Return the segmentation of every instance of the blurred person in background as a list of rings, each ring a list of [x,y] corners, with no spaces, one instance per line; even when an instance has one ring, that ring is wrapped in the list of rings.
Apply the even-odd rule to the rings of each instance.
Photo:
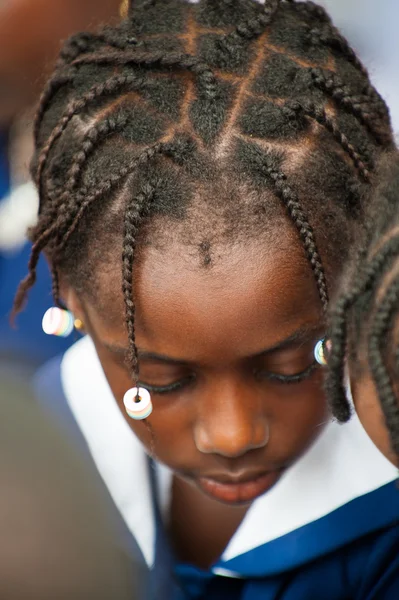
[[[14,117],[36,102],[47,75],[51,70],[59,50],[61,41],[76,31],[96,29],[99,24],[109,22],[117,18],[120,0],[0,0],[0,38],[1,42],[0,65],[0,126],[7,127]]]
[[[47,266],[44,260],[40,261],[38,289],[34,292],[31,305],[21,318],[16,329],[10,328],[9,317],[14,293],[30,251],[30,245],[26,240],[26,229],[34,223],[37,210],[37,193],[27,180],[31,149],[31,109],[38,99],[39,92],[47,74],[53,67],[62,39],[81,29],[92,30],[99,24],[114,20],[118,17],[119,0],[0,0],[0,232],[0,383],[5,393],[27,395],[30,374],[43,362],[68,347],[73,339],[50,338],[43,333],[41,323],[42,315],[51,304],[51,283]]]
[[[6,600],[146,600],[146,571],[141,554],[136,545],[124,546],[119,516],[115,512],[102,483],[92,464],[66,439],[64,433],[33,403],[7,398],[1,393],[0,403],[0,599]]]

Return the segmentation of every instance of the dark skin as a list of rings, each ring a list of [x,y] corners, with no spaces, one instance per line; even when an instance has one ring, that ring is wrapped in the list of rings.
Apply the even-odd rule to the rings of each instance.
[[[356,375],[351,377],[351,388],[356,411],[363,426],[369,436],[374,443],[390,462],[399,467],[399,458],[392,449],[384,415],[382,411],[377,392],[373,379],[366,362],[363,360],[360,367],[355,369]]]
[[[367,351],[368,324],[366,321],[364,331],[360,333],[360,344],[357,350],[357,362],[349,361],[349,370],[351,385],[351,390],[356,411],[363,426],[369,436],[376,446],[390,462],[399,468],[399,458],[392,448],[384,414],[382,410],[378,394],[368,362]],[[399,403],[399,391],[397,381],[395,365],[395,351],[398,346],[399,338],[399,323],[395,323],[394,328],[387,340],[388,369],[396,390],[396,395]],[[399,273],[399,265],[386,277],[386,282],[390,283]],[[377,296],[377,303],[381,300],[385,290],[384,286]]]
[[[218,257],[212,267],[204,268],[195,252],[175,241],[165,252],[147,245],[136,267],[136,339],[140,354],[140,382],[151,390],[154,409],[148,421],[154,434],[154,445],[147,423],[132,420],[125,414],[122,397],[133,383],[125,362],[127,339],[118,263],[98,280],[97,301],[77,295],[72,288],[64,287],[64,295],[70,308],[85,324],[93,340],[112,391],[125,418],[148,452],[154,451],[156,458],[175,472],[170,520],[170,533],[178,559],[208,568],[221,554],[246,514],[250,504],[226,504],[206,495],[197,482],[200,476],[232,477],[267,471],[279,472],[276,480],[305,451],[322,430],[329,417],[322,389],[323,370],[314,364],[313,348],[324,332],[321,305],[311,271],[300,244],[287,228],[287,234],[277,250],[259,242],[227,246],[214,254]],[[180,388],[158,394],[154,388],[173,384]]]
[[[382,410],[376,387],[369,366],[367,345],[370,323],[366,318],[357,340],[350,340],[355,351],[355,357],[349,361],[349,372],[352,394],[356,412],[364,428],[371,439],[376,446],[390,462],[399,468],[399,458],[392,448],[384,414]],[[392,380],[396,385],[396,395],[399,402],[399,392],[396,381],[395,352],[399,342],[399,322],[395,322],[392,333],[387,338],[387,344],[386,351],[388,359],[388,366]],[[376,303],[379,304],[384,296],[387,288],[399,274],[399,264],[395,263],[391,271],[386,275],[384,282],[376,297]],[[370,251],[370,257],[374,256],[377,251],[386,243],[391,236],[397,235],[399,227],[395,226],[385,235],[379,241]],[[372,324],[373,316],[370,321]]]

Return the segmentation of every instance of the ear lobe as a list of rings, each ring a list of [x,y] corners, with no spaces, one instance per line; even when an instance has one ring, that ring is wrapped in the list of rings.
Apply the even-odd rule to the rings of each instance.
[[[61,286],[62,293],[62,297],[68,310],[73,314],[76,319],[82,322],[84,321],[84,313],[83,309],[82,304],[76,293],[74,289],[69,286],[62,288]]]

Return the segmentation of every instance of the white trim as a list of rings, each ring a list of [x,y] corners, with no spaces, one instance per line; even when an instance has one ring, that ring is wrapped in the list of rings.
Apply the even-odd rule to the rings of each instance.
[[[364,431],[357,417],[353,416],[349,423],[342,425],[331,422],[309,450],[285,475],[271,491],[254,502],[241,525],[223,553],[222,560],[226,561],[236,557],[255,547],[265,544],[325,516],[349,502],[381,487],[397,478],[397,470],[376,448]]]
[[[148,565],[153,566],[155,553],[155,525],[151,489],[146,455],[140,443],[128,426],[118,408],[102,369],[93,344],[89,337],[85,337],[67,351],[61,365],[61,379],[65,395],[70,408],[85,438],[97,467],[115,503],[138,544]]]
[[[312,446],[271,491],[254,502],[241,525],[223,553],[222,560],[227,561],[325,516],[343,505],[396,479],[397,471],[374,446],[364,431],[356,416],[344,426],[331,421]],[[141,549],[149,565],[154,563],[155,526],[146,456],[143,448],[120,414],[104,375],[93,344],[88,337],[75,344],[66,354],[62,364],[62,381],[69,405],[87,441],[96,464],[114,500]],[[170,499],[172,474],[165,466],[158,466],[158,486],[161,508],[166,521]]]

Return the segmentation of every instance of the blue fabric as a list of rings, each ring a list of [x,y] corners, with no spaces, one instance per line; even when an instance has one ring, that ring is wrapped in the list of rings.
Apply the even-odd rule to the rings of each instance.
[[[64,351],[78,338],[73,334],[68,338],[60,338],[44,334],[42,327],[42,318],[45,311],[54,304],[51,293],[51,278],[47,264],[43,258],[40,259],[37,271],[37,282],[29,294],[29,298],[25,309],[17,318],[15,328],[11,327],[9,320],[15,293],[20,282],[27,273],[27,265],[31,249],[31,245],[27,243],[23,248],[12,254],[0,254],[0,352],[19,360],[24,360],[37,365],[41,364],[56,355]]]
[[[399,536],[398,527],[383,530],[361,538],[348,546],[317,559],[293,570],[289,569],[273,576],[262,576],[249,578],[244,581],[219,577],[210,578],[209,574],[188,566],[179,566],[177,570],[187,594],[186,599],[227,600],[236,598],[240,600],[340,600],[344,599],[363,600],[397,600],[399,596]],[[256,563],[264,565],[267,571],[267,561],[270,556],[264,547],[254,550],[252,556],[256,556]],[[237,557],[236,562],[237,568],[241,557]]]
[[[62,387],[60,367],[62,356],[57,356],[47,363],[45,367],[38,371],[32,382],[33,389],[38,402],[65,432],[69,440],[80,452],[83,460],[87,460],[93,469],[97,469],[85,440],[66,402]],[[115,523],[115,529],[118,533],[121,547],[126,554],[130,557],[135,566],[140,565],[143,579],[140,585],[146,591],[138,600],[148,600],[147,577],[148,570],[145,565],[145,560],[135,540],[131,535],[120,515],[115,509],[112,499],[109,495],[109,499]]]
[[[219,561],[216,566],[238,573],[241,578],[225,577],[187,565],[175,564],[161,520],[158,507],[156,511],[157,541],[154,568],[152,572],[152,592],[150,600],[399,600],[399,493],[396,483],[390,483],[339,508],[326,516],[226,562]],[[55,411],[68,428],[75,427],[75,435],[82,437],[80,443],[86,444],[69,410],[59,379],[59,361],[54,361],[40,372],[36,380],[36,389],[42,403]],[[130,545],[135,546],[133,536],[125,529],[124,535],[131,536]],[[295,497],[291,508],[295,511]],[[157,489],[153,481],[152,490]],[[299,555],[301,560],[292,558]]]
[[[337,509],[330,514],[266,544],[262,548],[262,552],[257,548],[223,564],[224,568],[243,573],[249,577],[256,577],[268,575],[273,575],[295,569],[320,558],[334,549],[339,549],[361,538],[365,532],[369,533],[371,529],[377,531],[383,529],[390,523],[399,522],[399,491],[397,482],[392,482],[376,490],[358,498]],[[298,554],[301,558],[298,562]]]
[[[0,199],[6,196],[9,190],[10,182],[9,170],[8,153],[8,134],[4,131],[0,131]]]
[[[0,252],[0,353],[8,357],[38,365],[52,357],[66,350],[74,340],[72,335],[69,339],[57,338],[53,336],[46,336],[42,330],[41,323],[44,312],[53,304],[51,293],[51,279],[48,267],[43,257],[39,262],[37,283],[29,295],[29,301],[24,312],[18,317],[16,329],[11,327],[9,320],[15,293],[19,283],[27,273],[27,265],[30,255],[31,245],[27,243],[22,249],[5,254]],[[10,183],[8,156],[8,137],[7,132],[0,132],[0,200],[9,193]]]

